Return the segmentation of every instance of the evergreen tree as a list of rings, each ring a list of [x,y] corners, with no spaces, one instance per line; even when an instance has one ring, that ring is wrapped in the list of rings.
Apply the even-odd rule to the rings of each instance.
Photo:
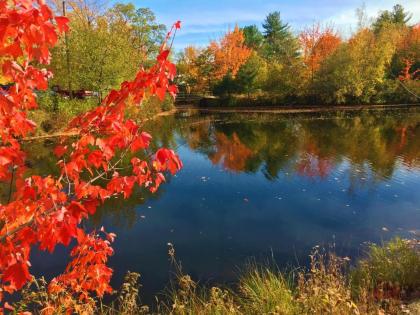
[[[237,75],[236,82],[238,92],[243,92],[247,93],[249,99],[251,93],[256,91],[257,89],[261,87],[261,81],[265,79],[264,77],[266,72],[264,61],[254,52],[247,61],[240,69]]]
[[[265,20],[263,24],[264,31],[264,35],[267,41],[271,44],[275,43],[276,41],[285,39],[285,38],[289,37],[290,33],[290,27],[288,23],[284,23],[281,21],[280,12],[276,10],[275,12],[269,13]]]
[[[280,16],[280,12],[276,11],[269,14],[266,18],[263,24],[265,41],[264,50],[264,54],[266,58],[270,59],[274,59],[286,62],[290,62],[290,58],[295,58],[300,54],[298,53],[299,47],[298,42],[292,33],[290,29],[290,25],[282,21]]]
[[[245,37],[245,45],[250,48],[257,50],[262,46],[264,38],[263,34],[261,32],[256,25],[251,25],[243,28],[242,30]]]
[[[373,26],[373,30],[377,33],[385,26],[388,25],[392,25],[392,24],[400,26],[406,26],[407,24],[410,20],[412,16],[410,13],[406,12],[402,5],[398,4],[396,4],[393,8],[392,12],[387,10],[381,12],[374,22],[372,26]]]
[[[237,87],[235,80],[233,77],[231,72],[229,71],[221,80],[215,84],[213,88],[213,92],[215,95],[222,96],[229,96],[236,91]]]

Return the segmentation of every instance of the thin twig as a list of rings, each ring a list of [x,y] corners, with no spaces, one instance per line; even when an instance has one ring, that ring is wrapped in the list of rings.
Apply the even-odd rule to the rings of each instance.
[[[12,170],[11,179],[9,189],[8,202],[6,203],[10,203],[11,198],[12,194],[13,184],[14,179],[15,167],[13,167]]]

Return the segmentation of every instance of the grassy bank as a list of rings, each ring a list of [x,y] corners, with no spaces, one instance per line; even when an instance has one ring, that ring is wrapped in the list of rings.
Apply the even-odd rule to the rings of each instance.
[[[177,275],[176,279],[160,300],[152,307],[142,305],[140,301],[141,291],[139,284],[139,274],[129,272],[113,303],[106,305],[96,300],[80,301],[75,297],[69,299],[70,294],[53,296],[47,292],[45,283],[41,281],[27,288],[24,292],[22,301],[14,305],[17,311],[43,309],[48,305],[56,308],[58,314],[67,312],[70,306],[79,313],[108,315],[119,314],[172,314],[176,315],[211,314],[279,314],[283,315],[314,314],[420,314],[420,304],[415,302],[420,298],[420,262],[419,241],[408,241],[397,238],[382,245],[369,245],[366,255],[350,268],[349,259],[340,257],[316,247],[310,255],[311,267],[282,272],[277,268],[251,264],[243,272],[234,288],[200,286],[187,275],[183,274],[180,266],[175,260],[175,250],[170,246],[169,254],[173,260]]]
[[[29,118],[35,122],[39,128],[34,136],[43,136],[63,132],[70,121],[75,117],[92,109],[100,104],[98,98],[94,97],[82,99],[63,97],[56,94],[50,91],[39,93],[38,98],[38,109],[28,112]],[[134,119],[142,120],[147,119],[163,112],[174,110],[174,103],[172,98],[167,96],[163,102],[155,98],[148,98],[140,107],[132,106],[127,114]]]

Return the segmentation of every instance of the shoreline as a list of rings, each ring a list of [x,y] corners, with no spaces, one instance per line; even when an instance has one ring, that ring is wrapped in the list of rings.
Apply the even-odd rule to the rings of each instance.
[[[187,111],[196,111],[208,113],[260,113],[283,114],[314,113],[324,112],[343,111],[381,110],[393,110],[415,108],[420,108],[420,103],[415,104],[406,104],[384,105],[355,105],[309,106],[293,106],[271,107],[263,107],[265,106],[257,107],[200,107],[192,105],[175,105],[175,108],[158,113],[151,117],[144,120],[144,122],[161,117],[173,115],[178,112]],[[22,141],[32,141],[52,138],[77,136],[78,132],[76,131],[63,131],[50,134],[48,134],[23,138]]]
[[[176,105],[176,111],[196,110],[201,112],[230,113],[286,113],[284,114],[293,113],[313,113],[320,112],[343,111],[379,110],[420,108],[420,102],[415,104],[375,105],[334,105],[330,106],[320,105],[315,106],[309,105],[289,106],[269,107],[271,106],[251,107],[202,107],[191,105]]]

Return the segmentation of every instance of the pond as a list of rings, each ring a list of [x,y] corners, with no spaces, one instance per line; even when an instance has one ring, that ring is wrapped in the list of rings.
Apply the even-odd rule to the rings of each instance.
[[[116,233],[115,252],[110,263],[115,270],[113,285],[118,288],[126,270],[141,272],[141,295],[146,302],[151,302],[154,295],[164,288],[173,271],[168,256],[168,242],[173,244],[184,271],[203,283],[234,283],[242,267],[251,259],[258,262],[275,262],[279,267],[306,266],[309,252],[315,245],[334,246],[336,252],[354,259],[362,253],[365,242],[380,242],[395,236],[414,237],[420,233],[420,108],[401,110],[315,113],[305,114],[206,114],[194,112],[181,112],[152,122],[144,127],[154,136],[154,148],[163,145],[176,149],[184,164],[183,170],[173,177],[153,196],[139,193],[128,200],[111,201],[90,220],[93,226],[103,226]],[[37,274],[55,275],[64,269],[63,248],[59,248],[55,254],[35,253],[33,259],[33,271]],[[34,171],[47,174],[56,168],[50,157],[51,147],[39,143],[32,145],[31,155]]]

